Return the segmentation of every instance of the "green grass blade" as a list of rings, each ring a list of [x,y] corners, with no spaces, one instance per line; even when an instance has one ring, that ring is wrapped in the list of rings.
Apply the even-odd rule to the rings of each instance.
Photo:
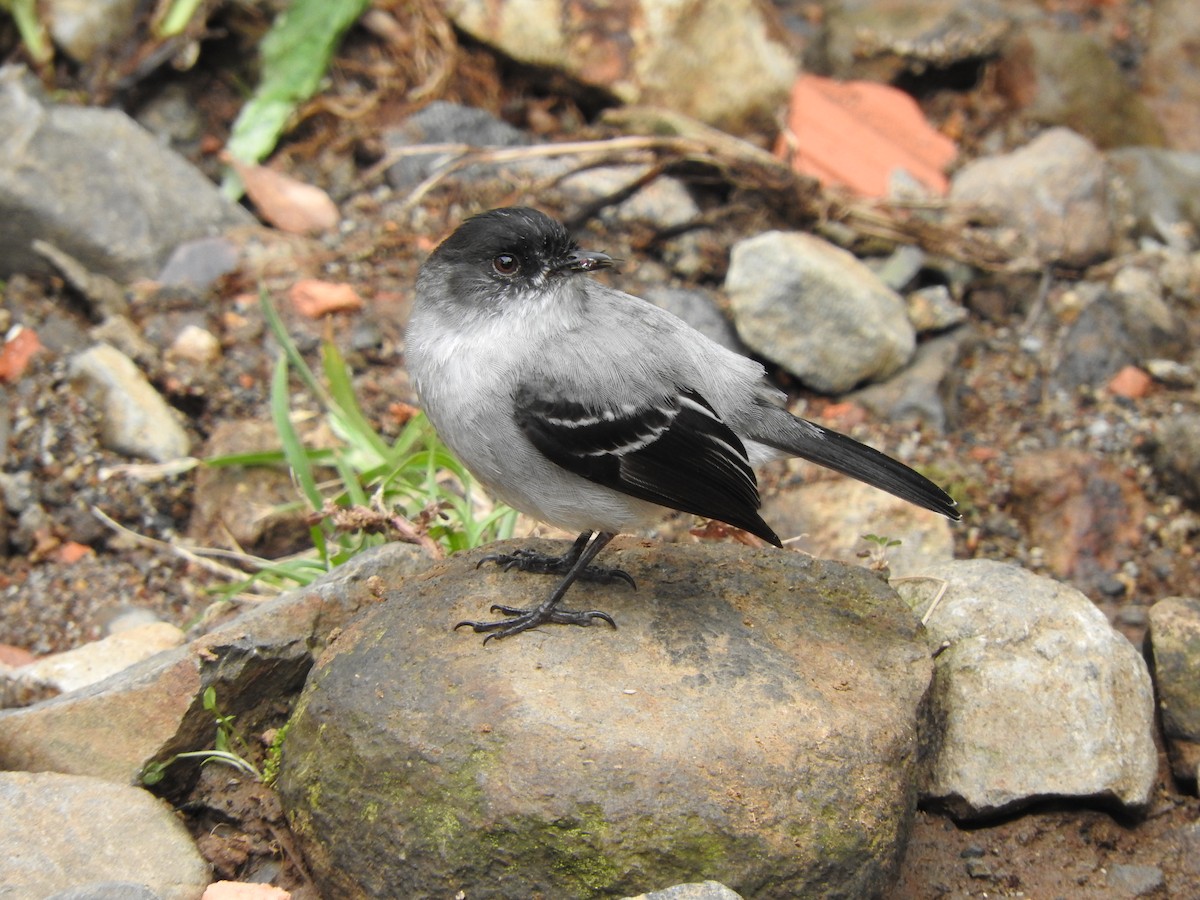
[[[0,9],[7,9],[10,13],[26,48],[34,62],[41,66],[51,61],[53,55],[53,48],[48,38],[46,28],[39,17],[37,0],[0,0]]]
[[[348,434],[342,436],[373,455],[377,460],[385,460],[391,450],[386,443],[371,426],[362,411],[355,394],[350,371],[337,347],[330,340],[322,343],[322,357],[323,369],[328,386],[328,394]]]
[[[281,440],[283,457],[289,466],[303,494],[314,509],[322,508],[323,502],[308,455],[291,421],[288,391],[289,369],[287,358],[281,356],[277,362],[273,377],[270,397],[273,422]]]
[[[329,401],[328,393],[305,361],[265,290],[260,290],[260,306],[269,329],[283,351],[289,363],[306,386],[325,406]]]

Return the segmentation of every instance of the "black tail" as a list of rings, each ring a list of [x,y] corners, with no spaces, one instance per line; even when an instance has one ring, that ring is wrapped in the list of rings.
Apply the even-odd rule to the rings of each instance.
[[[941,488],[911,468],[888,456],[847,436],[793,416],[784,410],[764,404],[762,421],[755,424],[751,438],[790,455],[799,456],[885,491],[916,505],[956,520],[961,519],[956,502]]]

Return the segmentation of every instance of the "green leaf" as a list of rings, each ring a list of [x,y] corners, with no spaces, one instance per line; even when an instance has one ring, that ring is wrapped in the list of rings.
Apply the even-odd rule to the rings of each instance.
[[[294,0],[277,17],[258,48],[262,63],[262,78],[254,94],[239,113],[226,148],[233,157],[246,162],[259,162],[271,153],[297,108],[315,94],[344,33],[367,8],[370,0]],[[243,193],[240,181],[231,171],[225,178],[223,190],[232,200]]]

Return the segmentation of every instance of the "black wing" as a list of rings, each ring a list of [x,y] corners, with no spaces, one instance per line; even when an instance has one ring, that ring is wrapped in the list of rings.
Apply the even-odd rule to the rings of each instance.
[[[760,497],[742,440],[724,423],[700,394],[688,389],[645,405],[597,409],[528,385],[518,389],[514,396],[515,421],[536,448],[553,462],[586,479],[643,500],[734,525],[780,547],[780,539],[759,515]]]

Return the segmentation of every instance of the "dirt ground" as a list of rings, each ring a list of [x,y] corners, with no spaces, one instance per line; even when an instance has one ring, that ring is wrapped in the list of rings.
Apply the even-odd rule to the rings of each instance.
[[[384,434],[395,433],[403,420],[396,403],[412,401],[402,366],[402,321],[416,269],[429,245],[479,200],[441,189],[424,198],[421,231],[395,226],[400,199],[362,175],[382,157],[379,133],[414,108],[403,91],[418,76],[368,32],[352,32],[332,72],[330,86],[275,157],[281,169],[331,190],[354,228],[320,241],[252,236],[244,243],[257,268],[224,280],[213,296],[166,295],[143,285],[132,292],[133,319],[146,336],[174,334],[180,321],[198,321],[220,338],[224,355],[212,369],[186,369],[160,361],[148,373],[201,443],[226,421],[270,418],[266,399],[276,352],[249,292],[258,278],[278,298],[301,273],[351,283],[368,301],[363,312],[314,323],[281,306],[296,341],[310,356],[326,334],[345,348],[365,411]],[[196,500],[192,474],[146,479],[114,477],[105,470],[128,462],[98,445],[95,412],[74,396],[64,373],[64,358],[86,345],[97,315],[77,292],[57,278],[15,278],[5,287],[3,317],[36,330],[46,349],[0,410],[3,469],[34,472],[48,516],[29,547],[14,551],[15,517],[0,522],[0,612],[0,641],[45,654],[96,639],[121,609],[141,606],[185,627],[201,621],[221,581],[191,563],[116,535],[91,515],[93,505],[134,531],[165,540],[187,533]],[[1104,450],[1159,515],[1141,533],[1142,555],[1121,589],[1092,597],[1138,647],[1144,636],[1146,609],[1159,597],[1196,592],[1200,561],[1171,527],[1185,513],[1156,480],[1144,450],[1157,424],[1200,408],[1196,389],[1157,388],[1136,403],[1096,392],[1065,403],[1046,390],[1048,359],[1024,352],[1032,337],[1054,347],[1066,324],[1052,301],[1079,273],[1061,274],[1045,312],[1030,315],[1037,280],[991,274],[974,294],[969,339],[954,376],[954,410],[946,434],[923,431],[916,464],[939,472],[963,502],[967,524],[957,532],[957,555],[1011,560],[1045,572],[1024,519],[1012,505],[1012,450],[1094,445],[1088,424],[1105,420]],[[936,811],[921,811],[891,900],[937,897],[1026,897],[1037,898],[1200,897],[1200,801],[1171,781],[1164,757],[1154,798],[1145,815],[1133,818],[1101,809],[1059,804],[980,826],[960,826]],[[272,791],[210,766],[182,807],[219,878],[269,878],[303,898],[313,898]],[[596,108],[464,43],[439,97],[481,105],[544,136],[581,135]],[[226,135],[239,103],[236,41],[217,42],[208,62],[184,74],[165,70],[139,84],[127,101],[133,113],[168,82],[186,91],[214,145]],[[700,184],[708,216],[706,285],[720,286],[732,241],[764,227],[785,225],[752,194]],[[982,80],[925,104],[936,125],[952,117],[964,128],[967,147],[1005,111]],[[654,257],[654,236],[607,234],[588,223],[596,246],[623,258],[634,291],[638,269]],[[862,430],[881,446],[892,446],[912,429],[871,420]],[[73,542],[92,548],[82,561],[65,562],[60,551]],[[215,153],[202,141],[192,158],[215,173]],[[796,391],[817,419],[830,400]],[[497,196],[488,205],[530,201],[526,196]]]
[[[1002,821],[971,827],[959,827],[948,817],[924,810],[919,812],[897,883],[887,900],[921,900],[925,898],[1010,897],[1115,900],[1137,896],[1157,898],[1188,898],[1200,895],[1200,801],[1177,791],[1162,756],[1158,783],[1150,808],[1143,817],[1133,818],[1109,811],[1064,804],[1047,804]],[[1161,877],[1132,868],[1143,867],[1161,870]]]

